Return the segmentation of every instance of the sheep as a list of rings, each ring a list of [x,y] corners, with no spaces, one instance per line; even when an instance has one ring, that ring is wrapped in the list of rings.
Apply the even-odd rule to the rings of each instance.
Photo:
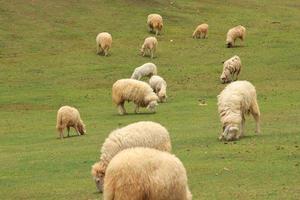
[[[145,40],[143,45],[142,46],[141,50],[140,50],[142,54],[142,56],[145,56],[146,54],[147,53],[151,55],[151,58],[155,57],[154,56],[155,50],[156,52],[157,45],[158,43],[156,38],[154,37],[147,37]]]
[[[156,36],[160,33],[163,27],[163,20],[161,16],[162,15],[156,14],[152,14],[148,15],[147,19],[147,23],[149,31],[150,32],[155,32]]]
[[[195,38],[201,38],[201,36],[205,39],[208,32],[208,24],[204,24],[206,23],[199,25],[195,30],[193,33],[192,37]]]
[[[159,99],[159,102],[165,102],[167,98],[166,92],[167,84],[165,80],[161,77],[157,75],[155,75],[150,78],[149,83],[151,87],[157,95]]]
[[[151,200],[192,200],[192,195],[188,187],[186,171],[181,161],[174,155],[154,149],[142,147],[137,147],[124,150],[119,153],[112,159],[107,168],[104,183],[104,195],[103,193],[104,200],[140,200],[144,199]]]
[[[260,112],[259,107],[257,101],[257,97],[255,88],[250,82],[246,81],[236,81],[229,84],[218,96],[218,110],[220,118],[223,128],[223,132],[218,139],[229,141],[236,140],[242,137],[244,133],[245,115],[251,113],[256,122],[256,132],[259,133],[260,131]]]
[[[145,147],[154,148],[163,151],[171,152],[171,143],[169,134],[166,128],[159,124],[154,122],[148,121],[142,121],[133,123],[122,128],[112,131],[106,139],[101,148],[101,153],[100,162],[95,163],[92,167],[91,172],[96,184],[96,186],[100,192],[102,192],[103,186],[103,182],[107,166],[111,160],[118,152],[128,148],[137,147]]]
[[[103,33],[99,33],[96,38],[97,50],[97,54],[99,54],[99,55],[103,53],[105,57],[106,56],[108,55],[109,48],[110,50],[112,43],[112,38],[111,34],[110,34],[106,32],[101,32]]]
[[[145,107],[150,110],[150,111],[155,112],[155,108],[158,104],[157,101],[159,100],[157,95],[153,92],[152,88],[146,83],[145,82],[133,79],[120,79],[113,84],[112,91],[112,98],[113,102],[117,105],[118,109],[120,115],[126,114],[126,109],[125,111],[124,105],[125,101],[133,101],[136,106],[134,112],[138,114],[139,108],[140,107]]]
[[[58,110],[57,115],[57,121],[56,128],[58,131],[61,139],[63,139],[63,132],[66,127],[67,127],[68,133],[68,138],[69,136],[70,127],[73,127],[76,131],[78,135],[82,135],[86,133],[85,125],[81,119],[80,116],[79,112],[76,108],[68,106],[63,106]]]
[[[227,35],[226,44],[228,48],[233,47],[235,43],[235,40],[238,38],[240,38],[242,41],[243,42],[245,38],[246,32],[246,28],[240,25],[237,26],[232,28],[227,32]]]
[[[241,70],[242,65],[241,64],[241,59],[236,55],[227,60],[228,61],[223,62],[223,71],[220,77],[221,84],[222,83],[228,83],[232,81],[234,81],[238,79],[238,76]]]
[[[145,76],[150,77],[157,74],[157,68],[155,64],[151,63],[146,63],[141,66],[136,68],[135,69],[131,77],[131,79],[135,79],[139,80],[143,77]]]

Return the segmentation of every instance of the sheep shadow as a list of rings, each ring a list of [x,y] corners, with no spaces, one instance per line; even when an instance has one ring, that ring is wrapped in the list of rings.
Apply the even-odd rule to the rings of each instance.
[[[85,136],[86,134],[81,135],[75,134],[76,135],[64,136],[63,135],[63,139],[69,139],[67,138],[72,139],[70,138],[76,137]],[[60,140],[62,138],[58,137],[56,138]]]
[[[119,117],[127,116],[131,116],[138,115],[136,116],[141,115],[152,115],[157,113],[155,112],[145,112],[141,113],[127,113],[122,115],[118,114],[114,114],[114,116],[121,116]]]

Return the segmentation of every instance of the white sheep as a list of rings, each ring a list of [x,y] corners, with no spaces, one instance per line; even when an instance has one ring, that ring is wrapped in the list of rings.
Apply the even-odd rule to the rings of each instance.
[[[151,55],[151,58],[155,57],[154,56],[154,54],[156,50],[158,42],[156,38],[154,37],[147,37],[145,40],[143,46],[142,44],[141,52],[144,57],[147,54]]]
[[[163,20],[161,16],[162,15],[156,14],[149,14],[147,18],[147,22],[148,28],[150,32],[155,32],[156,36],[160,33],[163,27]]]
[[[224,62],[223,63],[223,71],[220,77],[220,81],[223,83],[228,83],[232,81],[234,81],[238,79],[238,76],[241,70],[242,65],[241,63],[241,59],[236,55],[232,57]]]
[[[157,75],[155,75],[150,78],[149,83],[151,87],[157,95],[159,98],[160,102],[165,102],[167,98],[166,90],[167,86],[167,84],[165,80],[161,77]]]
[[[81,119],[80,116],[79,112],[76,108],[68,106],[63,106],[58,110],[57,115],[57,121],[56,128],[58,131],[60,135],[60,138],[63,139],[63,132],[66,127],[67,127],[68,133],[68,138],[69,136],[70,127],[73,127],[76,131],[78,135],[82,135],[86,133],[85,125]]]
[[[243,41],[242,42],[244,41],[246,34],[246,28],[240,25],[237,26],[232,28],[227,32],[227,36],[226,43],[227,47],[229,48],[233,46],[234,46],[236,39],[239,38]]]
[[[111,160],[116,154],[124,149],[135,147],[146,147],[158,149],[158,150],[171,152],[171,143],[169,134],[166,128],[159,124],[154,122],[148,121],[142,121],[140,122],[136,122],[119,129],[112,131],[106,139],[101,148],[101,153],[100,162],[95,163],[92,167],[92,171],[91,172],[94,179],[97,187],[100,192],[102,192],[103,186],[103,182],[107,166]]]
[[[139,109],[139,107],[147,107],[150,111],[155,112],[155,108],[158,104],[157,101],[159,100],[158,97],[153,91],[149,84],[145,83],[145,82],[133,79],[120,79],[113,84],[112,91],[112,98],[113,102],[117,105],[118,109],[120,115],[126,114],[126,109],[125,111],[124,105],[125,101],[133,101],[136,106],[135,109],[135,113],[138,113]]]
[[[137,147],[124,150],[119,153],[112,159],[107,168],[104,183],[104,195],[103,193],[104,200],[162,200],[192,200],[192,195],[188,187],[187,181],[187,177],[185,168],[179,159],[174,155],[154,149],[141,147]]]
[[[108,52],[111,47],[112,43],[112,38],[111,34],[110,34],[106,32],[101,32],[103,33],[99,33],[96,38],[97,52],[97,54],[102,54],[103,52],[104,56],[107,56],[108,54]]]
[[[200,25],[196,27],[195,32],[194,30],[192,37],[194,38],[198,38],[196,39],[200,38],[204,38],[205,39],[207,35],[208,31],[208,24],[203,23],[205,24],[200,24]]]
[[[244,135],[245,115],[251,113],[254,118],[256,122],[256,132],[259,133],[260,131],[260,112],[259,107],[257,101],[257,97],[255,88],[250,82],[246,81],[236,81],[229,84],[218,96],[218,110],[220,118],[223,128],[223,132],[218,139],[223,140],[229,141],[238,139]]]
[[[145,76],[150,77],[157,74],[157,68],[155,64],[151,63],[146,63],[141,66],[136,68],[135,69],[131,77],[131,79],[135,79],[139,80],[143,77]]]

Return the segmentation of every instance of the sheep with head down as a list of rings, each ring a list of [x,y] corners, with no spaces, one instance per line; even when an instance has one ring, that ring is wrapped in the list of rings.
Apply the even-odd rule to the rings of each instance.
[[[161,77],[157,75],[155,75],[150,78],[149,83],[152,88],[159,98],[160,103],[161,102],[165,102],[167,98],[166,90],[167,88],[167,84],[165,80]]]
[[[251,83],[247,81],[235,81],[226,86],[224,90],[218,95],[218,110],[223,129],[223,131],[218,139],[229,141],[236,140],[242,137],[245,133],[244,129],[245,125],[245,116],[250,113],[251,113],[254,118],[256,122],[256,132],[259,133],[260,131],[260,112],[259,107],[257,101],[257,96],[255,87]]]
[[[206,23],[202,24],[201,24],[198,26],[197,27],[193,33],[192,37],[198,39],[198,38],[202,38],[205,39],[207,35],[208,31],[208,24],[204,24]]]
[[[100,161],[94,164],[91,171],[93,177],[95,181],[97,188],[101,193],[103,189],[104,178],[106,173],[106,169],[112,158],[121,151],[128,148],[137,147],[147,147],[157,149],[163,151],[171,152],[171,143],[169,134],[166,128],[158,123],[149,121],[141,121],[134,123],[130,124],[122,128],[112,131],[106,139],[102,146],[101,150],[101,154]]]
[[[146,63],[141,66],[136,68],[135,69],[131,77],[131,79],[134,79],[139,80],[143,77],[145,76],[150,77],[157,74],[157,68],[155,64],[151,63]]]
[[[156,14],[149,14],[147,18],[147,22],[148,28],[150,32],[155,32],[156,36],[160,33],[163,27],[163,20],[161,16],[162,15]]]
[[[156,38],[154,37],[147,37],[144,42],[141,49],[142,56],[145,56],[147,54],[151,56],[152,59],[154,56],[154,54],[156,50],[158,42]]]
[[[241,39],[242,43],[244,41],[246,34],[246,28],[244,26],[238,25],[238,26],[231,28],[227,33],[226,44],[228,48],[233,47],[235,44],[235,42],[237,38]]]
[[[223,63],[223,71],[220,77],[221,84],[222,83],[228,83],[234,81],[238,79],[238,76],[241,70],[242,65],[241,63],[241,59],[236,55],[232,57],[224,62]]]
[[[111,34],[110,34],[106,32],[101,32],[103,33],[99,33],[96,38],[97,52],[97,54],[104,54],[102,55],[107,56],[108,54],[108,52],[112,45],[112,38]]]

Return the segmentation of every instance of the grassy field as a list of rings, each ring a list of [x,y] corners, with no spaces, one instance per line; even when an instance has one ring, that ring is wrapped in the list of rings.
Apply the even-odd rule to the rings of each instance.
[[[0,0],[0,184],[0,199],[102,199],[102,195],[97,192],[90,174],[90,167],[99,157],[100,147],[111,130],[141,120],[153,120],[167,127],[171,135],[174,153],[179,157],[187,169],[189,180],[189,186],[193,194],[194,200],[207,199],[245,199],[300,199],[300,22],[300,2],[293,0],[230,0],[226,1],[210,0],[177,0],[173,2],[162,0],[86,0],[36,0],[10,1]],[[218,79],[222,70],[221,62],[236,54],[241,57],[243,65],[240,80],[250,80],[256,87],[262,116],[262,135],[255,135],[253,119],[247,117],[246,126],[246,137],[237,142],[223,143],[217,140],[221,127],[217,111],[216,97],[223,88]],[[120,116],[111,101],[111,86],[118,79],[129,77],[135,67],[146,62],[154,62],[158,67],[159,74],[165,78],[168,84],[168,102],[159,106],[156,114],[143,114]],[[63,105],[71,105],[78,108],[87,127],[88,135],[60,140],[55,129],[57,109]],[[160,13],[164,19],[164,33],[158,37],[159,44],[156,58],[152,60],[140,56],[138,50],[147,35],[146,18],[149,13]],[[229,49],[225,48],[225,37],[228,29],[240,23],[247,28],[247,35],[244,47]],[[113,46],[109,57],[96,56],[95,36],[102,31],[109,31],[113,37]],[[195,26],[204,21],[210,25],[208,39],[195,41],[191,36]],[[208,105],[199,107],[197,99],[205,99]],[[126,104],[127,111],[133,112],[133,104]]]

